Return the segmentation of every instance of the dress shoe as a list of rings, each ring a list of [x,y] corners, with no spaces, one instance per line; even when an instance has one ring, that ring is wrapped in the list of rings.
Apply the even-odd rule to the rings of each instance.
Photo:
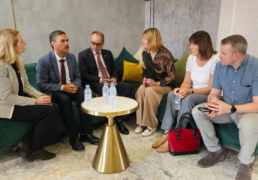
[[[168,141],[166,141],[166,142],[157,148],[156,151],[160,153],[168,152],[169,150],[168,145]]]
[[[129,133],[129,130],[125,127],[122,121],[118,122],[116,122],[117,127],[120,133],[126,135],[130,134]]]
[[[78,151],[84,150],[85,148],[81,141],[77,138],[70,138],[69,142],[72,147],[73,150]]]
[[[92,134],[88,134],[84,135],[81,134],[80,139],[82,142],[89,142],[90,144],[97,145],[99,144],[99,141],[100,139],[96,137]]]
[[[237,180],[251,180],[250,169],[250,165],[248,165],[240,164],[239,167],[236,178],[234,179]]]
[[[20,155],[22,159],[28,162],[32,162],[34,159],[33,154],[32,156],[31,150],[29,145],[22,142],[19,142],[13,149],[14,152],[16,152],[20,150],[21,150],[21,151]]]
[[[224,152],[223,151],[219,153],[215,152],[209,152],[207,156],[198,161],[197,165],[200,167],[206,168],[212,166],[218,162],[224,161],[226,158],[226,156]]]
[[[51,153],[47,151],[42,148],[42,149],[35,150],[33,151],[34,159],[48,160],[53,158],[57,155],[55,153]]]

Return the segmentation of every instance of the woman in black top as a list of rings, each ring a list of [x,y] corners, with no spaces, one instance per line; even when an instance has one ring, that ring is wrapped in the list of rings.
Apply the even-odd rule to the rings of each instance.
[[[58,140],[58,122],[57,122],[59,110],[57,106],[52,105],[50,96],[44,96],[30,85],[23,64],[22,60],[19,54],[25,52],[25,46],[26,44],[18,30],[10,29],[5,29],[0,31],[0,121],[15,121],[31,123],[33,128],[23,136],[18,144],[14,149],[16,151],[21,149],[21,156],[25,161],[30,162],[36,159],[48,160],[55,157],[54,153],[47,152],[43,147],[56,143]]]

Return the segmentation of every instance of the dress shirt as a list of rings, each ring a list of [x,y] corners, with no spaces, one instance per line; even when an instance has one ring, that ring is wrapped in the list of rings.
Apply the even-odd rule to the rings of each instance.
[[[96,51],[95,53],[92,49],[94,56],[98,69],[98,75],[100,78],[100,84],[102,81],[102,73],[98,65],[98,61]],[[103,57],[101,53],[101,50],[99,53],[100,60],[102,63],[104,67],[107,72],[109,79],[110,77],[110,76],[106,67],[105,63],[103,59]]]
[[[256,58],[250,55],[246,54],[245,58],[244,59],[239,67],[235,69],[234,68],[233,66],[228,66],[224,65],[220,62],[217,63],[215,68],[212,86],[212,88],[219,89],[223,90],[223,96],[224,100],[227,104],[234,105],[239,105],[253,102],[253,96],[258,96],[258,58]]]
[[[60,77],[60,81],[59,84],[62,84],[62,83],[61,76],[61,64],[59,60],[63,59],[65,60],[64,63],[65,70],[66,76],[66,83],[68,84],[72,83],[71,82],[69,74],[69,70],[68,65],[66,59],[66,57],[61,58],[61,57],[58,56],[55,52],[56,51],[54,51],[57,61],[58,68]],[[61,86],[61,90],[63,91],[63,85]]]

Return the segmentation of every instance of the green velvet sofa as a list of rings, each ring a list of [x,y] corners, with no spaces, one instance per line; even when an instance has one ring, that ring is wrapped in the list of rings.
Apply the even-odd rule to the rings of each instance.
[[[16,122],[12,122],[7,119],[8,120],[0,120],[0,151],[7,148],[15,145],[20,141],[23,136],[28,130],[29,129],[33,126],[29,123]],[[32,86],[37,89],[36,82],[36,67],[37,63],[33,63],[29,64],[25,64],[26,73],[27,73],[29,81]],[[72,102],[72,106],[75,119],[77,127],[79,128],[80,126],[80,121],[79,112],[77,106],[75,102]],[[59,124],[58,129],[59,133],[62,133],[66,131],[66,128],[64,123],[60,117],[59,116],[58,122]],[[103,117],[92,116],[92,122],[95,123],[99,122],[103,120]]]
[[[0,151],[9,147],[16,145],[20,140],[22,136],[26,133],[29,128],[32,128],[29,123],[13,122],[6,120],[0,120]],[[238,130],[236,125],[232,123],[227,124],[215,124],[215,128],[216,132],[221,144],[227,147],[236,151],[240,151],[240,145],[238,137]],[[186,63],[187,59],[190,54],[189,50],[185,55],[175,63],[176,73],[176,86],[179,87],[182,82],[184,78]],[[36,88],[36,63],[32,63],[30,64],[26,64],[25,67],[29,80],[32,86]],[[166,107],[167,99],[167,95],[164,95],[160,104],[157,115],[158,119],[162,122]],[[79,128],[79,114],[78,109],[75,102],[72,102],[75,119]],[[135,98],[135,94],[140,84],[139,82],[130,82],[133,86],[132,98]],[[66,128],[63,122],[59,117],[59,133],[65,132]],[[104,119],[102,117],[92,116],[93,124],[101,121]],[[127,56],[120,58],[120,60],[123,59],[132,58],[127,51],[124,48],[119,56],[125,51],[124,53],[127,53]],[[123,64],[118,63],[117,67],[120,72],[122,71]],[[255,154],[258,153],[258,145],[255,150]],[[119,57],[114,59],[116,64],[119,59]]]

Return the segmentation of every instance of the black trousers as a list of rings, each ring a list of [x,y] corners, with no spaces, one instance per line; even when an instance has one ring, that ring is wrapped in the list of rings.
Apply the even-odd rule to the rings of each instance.
[[[22,138],[22,142],[30,145],[31,149],[40,149],[46,146],[48,146],[56,143],[59,141],[58,130],[58,120],[59,110],[57,106],[55,105],[51,106],[45,105],[34,105],[30,106],[15,106],[12,117],[9,121],[25,122],[32,123],[34,128],[30,131]]]
[[[72,105],[72,101],[75,101],[78,107],[79,113],[80,113],[81,127],[82,125],[81,132],[83,134],[90,134],[93,132],[92,129],[92,121],[91,116],[85,113],[81,110],[81,104],[84,100],[84,89],[80,87],[75,94],[71,94],[61,91],[51,92],[52,94],[52,101],[58,104],[60,110],[60,114],[65,123],[68,130],[69,136],[71,138],[73,138],[78,137],[78,133],[76,125],[74,118]]]
[[[116,85],[117,92],[117,94],[118,92],[120,96],[131,98],[133,87],[131,84],[123,82],[117,82],[117,87]],[[102,96],[102,89],[104,85],[105,84],[99,83],[91,83],[90,86],[92,90],[96,92]],[[122,120],[126,119],[127,116],[125,114],[124,116],[120,116],[115,118],[115,120]]]

